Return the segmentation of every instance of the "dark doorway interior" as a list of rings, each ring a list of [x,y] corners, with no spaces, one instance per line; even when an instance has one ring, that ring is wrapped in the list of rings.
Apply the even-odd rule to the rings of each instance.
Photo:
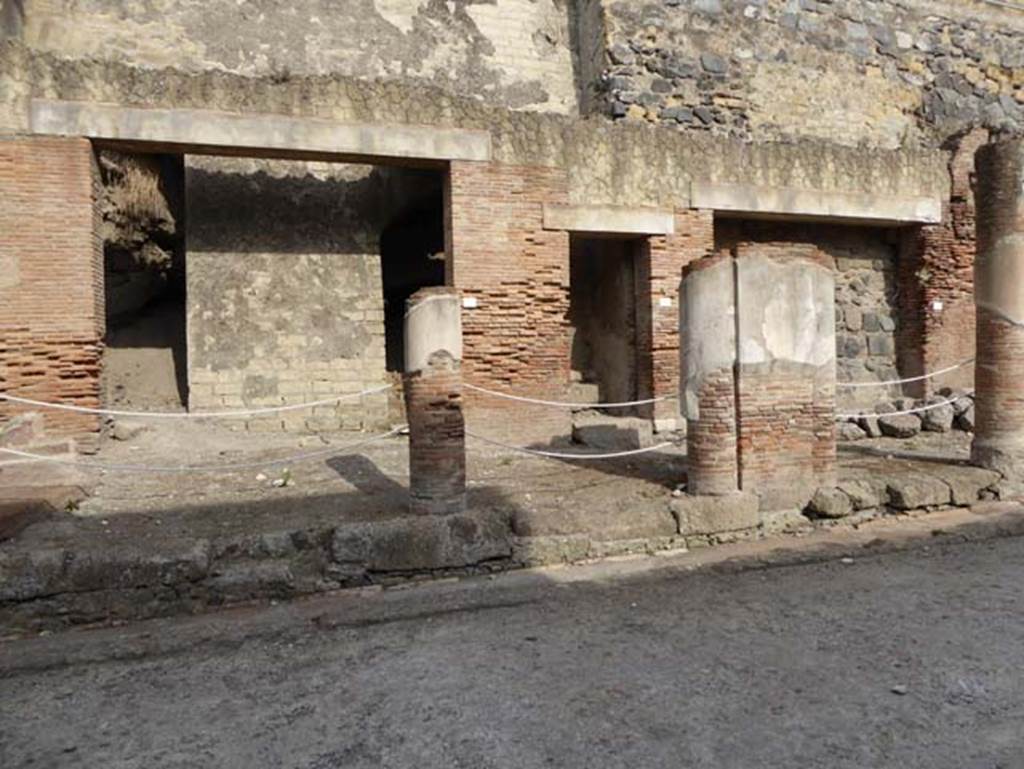
[[[599,402],[629,401],[637,398],[637,343],[636,260],[641,241],[635,239],[589,238],[572,236],[570,251],[570,302],[569,319],[573,329],[571,364],[574,381],[596,385]],[[623,415],[622,410],[616,410],[616,415]]]
[[[186,329],[184,228],[184,169],[182,156],[126,153],[102,150],[98,157],[104,189],[101,203],[105,272],[106,335],[103,370],[106,403],[148,408],[184,407],[187,402]]]
[[[436,193],[412,205],[400,214],[384,229],[381,238],[382,277],[385,307],[386,366],[388,371],[399,372],[403,370],[404,348],[403,318],[406,300],[422,287],[445,285],[445,258],[443,201],[439,185]]]

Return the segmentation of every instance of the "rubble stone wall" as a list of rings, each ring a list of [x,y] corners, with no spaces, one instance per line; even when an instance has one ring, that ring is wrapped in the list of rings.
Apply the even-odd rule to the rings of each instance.
[[[604,73],[604,112],[617,119],[644,121],[759,140],[811,137],[852,146],[940,145],[945,138],[976,124],[994,128],[1024,125],[1024,48],[1020,43],[1024,12],[974,0],[744,0],[683,0],[658,4],[603,0],[603,32],[608,42]]]
[[[463,374],[467,382],[497,390],[557,399],[569,384],[571,331],[569,320],[569,233],[543,230],[543,203],[566,203],[566,176],[558,169],[473,162],[453,162],[450,171],[450,194],[447,202],[450,222],[451,282],[473,306],[463,311],[464,358]],[[569,431],[569,412],[541,407],[530,411],[530,417],[518,426],[539,433]],[[523,405],[478,394],[466,399],[472,412],[494,412],[506,423],[503,413],[515,408],[521,419]]]

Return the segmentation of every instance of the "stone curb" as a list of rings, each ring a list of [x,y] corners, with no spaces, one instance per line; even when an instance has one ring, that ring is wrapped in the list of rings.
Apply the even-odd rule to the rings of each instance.
[[[841,527],[817,530],[803,539],[777,537],[685,552],[667,552],[651,557],[608,558],[602,562],[522,569],[484,578],[444,579],[385,588],[381,586],[340,590],[278,605],[240,605],[218,612],[183,618],[156,618],[127,626],[75,631],[0,641],[0,678],[77,664],[183,654],[198,646],[232,648],[254,639],[290,633],[296,637],[313,632],[409,620],[424,616],[503,608],[538,599],[519,594],[526,587],[562,587],[572,583],[606,582],[609,578],[640,579],[667,573],[682,579],[690,572],[711,571],[723,574],[877,556],[928,547],[1024,536],[1024,506],[1018,501],[984,503],[970,509],[952,509],[924,516],[871,522],[856,529]],[[243,636],[238,633],[239,624],[255,617]]]

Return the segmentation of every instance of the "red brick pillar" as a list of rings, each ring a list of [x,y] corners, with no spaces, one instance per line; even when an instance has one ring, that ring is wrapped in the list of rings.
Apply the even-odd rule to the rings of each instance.
[[[736,314],[732,259],[728,254],[695,261],[684,270],[680,317],[681,357],[680,400],[687,423],[687,442],[688,494],[719,495],[735,492],[739,490],[737,440],[735,364],[736,356]]]
[[[465,447],[461,371],[462,349],[461,304],[459,292],[449,287],[432,287],[419,290],[407,301],[405,319],[405,363],[404,388],[409,429],[410,471],[410,509],[415,514],[446,514],[464,512],[466,494],[465,471]]]
[[[450,165],[447,189],[447,283],[460,289],[470,304],[464,312],[465,381],[478,386],[550,399],[564,399],[570,376],[569,275],[569,233],[543,229],[543,204],[568,202],[565,169],[521,166],[484,162],[454,161]],[[524,420],[522,404],[468,392],[466,406],[504,434],[522,441],[541,440],[568,432],[572,425],[569,411],[542,407],[531,409]]]
[[[681,360],[679,327],[680,279],[683,268],[692,261],[710,254],[713,249],[713,213],[706,210],[677,210],[675,214],[675,232],[669,235],[655,235],[646,239],[638,259],[636,279],[638,318],[637,337],[639,398],[658,398],[677,394]],[[651,417],[657,430],[678,428],[682,408],[674,399],[658,401],[650,408],[639,410],[642,415]]]
[[[976,151],[988,138],[986,129],[976,128],[958,140],[950,159],[951,198],[943,205],[942,223],[905,228],[901,239],[897,269],[899,320],[897,331],[897,348],[900,376],[916,377],[955,365],[975,355],[975,312],[973,300],[973,265],[975,257],[975,202],[971,185]],[[947,386],[971,387],[974,368],[964,366],[941,376],[904,385],[904,394],[923,397]]]
[[[14,137],[0,140],[0,391],[36,400],[92,407],[100,406],[100,365],[105,322],[102,244],[98,232],[99,216],[96,204],[98,177],[90,141],[76,138]],[[87,449],[99,430],[99,419],[92,415],[41,409],[0,401],[0,425],[15,414],[38,410],[44,415],[46,432],[53,436],[76,437]]]
[[[1006,480],[1005,487],[1012,493],[1024,492],[1024,138],[1018,137],[992,143],[981,148],[976,156],[977,176],[977,257],[975,261],[976,346],[976,422],[971,462],[1001,472]]]

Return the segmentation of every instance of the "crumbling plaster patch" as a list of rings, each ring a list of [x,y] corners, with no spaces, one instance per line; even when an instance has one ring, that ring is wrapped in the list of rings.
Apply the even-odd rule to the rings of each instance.
[[[784,261],[741,255],[736,261],[738,321],[738,358],[740,364],[770,364],[781,361],[818,367],[830,364],[835,358],[834,282],[831,270],[824,266],[802,260]]]
[[[137,3],[126,0],[26,0],[22,39],[32,49],[54,53],[62,58],[125,62],[143,68],[173,68],[187,72],[216,70],[285,81],[296,76],[346,75],[362,79],[400,78],[410,82],[439,84],[451,91],[517,109],[536,109],[567,114],[578,112],[568,32],[569,12],[558,0],[503,0],[499,3],[476,0],[360,0],[340,4],[331,0],[312,0],[298,5],[274,0],[183,0]]]

